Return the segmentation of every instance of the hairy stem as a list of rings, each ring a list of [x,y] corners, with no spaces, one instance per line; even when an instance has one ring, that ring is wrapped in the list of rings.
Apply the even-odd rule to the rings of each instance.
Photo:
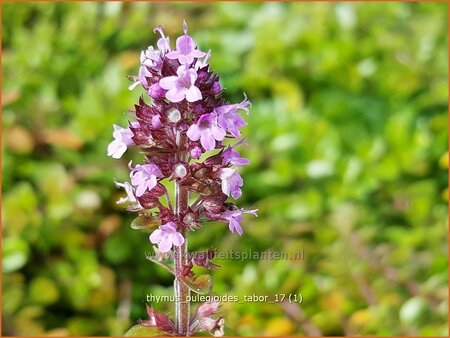
[[[179,280],[182,275],[183,268],[187,263],[188,256],[187,241],[184,229],[181,234],[185,237],[185,241],[183,245],[179,247],[175,246],[174,248],[175,252],[175,275],[174,288],[176,301],[175,308],[175,317],[177,334],[180,336],[187,336],[189,332],[190,305],[187,299],[190,293],[189,288],[184,283]],[[188,207],[189,193],[187,189],[183,187],[177,182],[175,182],[175,197],[176,201],[175,206],[175,215],[180,216]]]

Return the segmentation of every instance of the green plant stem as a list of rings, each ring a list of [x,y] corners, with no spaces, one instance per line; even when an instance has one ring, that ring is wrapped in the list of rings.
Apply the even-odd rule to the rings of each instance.
[[[179,247],[174,246],[175,258],[174,256],[175,268],[175,274],[174,289],[176,301],[175,306],[175,319],[176,329],[179,336],[187,336],[189,333],[190,305],[188,301],[188,297],[190,294],[190,289],[179,279],[182,275],[183,268],[187,263],[188,257],[187,240],[185,235],[185,231],[181,231],[184,238],[185,236],[185,241],[183,245]],[[188,206],[189,194],[188,190],[177,182],[175,182],[175,214],[180,217],[184,210],[186,210]]]

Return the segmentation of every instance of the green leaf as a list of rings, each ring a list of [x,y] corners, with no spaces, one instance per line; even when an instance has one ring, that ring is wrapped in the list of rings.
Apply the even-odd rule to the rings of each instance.
[[[159,218],[160,217],[145,215],[147,214],[141,214],[132,221],[130,225],[132,229],[140,230],[147,229],[151,230],[156,228],[160,226],[161,222]]]
[[[128,330],[125,334],[124,336],[127,337],[139,337],[158,336],[163,335],[163,334],[160,330],[156,328],[143,326],[138,324],[139,325],[135,325]]]
[[[199,276],[195,278],[195,277],[189,278],[191,277],[185,277],[181,278],[181,281],[190,288],[190,290],[196,293],[204,295],[205,294],[210,294],[212,290],[213,286],[213,280],[212,276],[208,274],[204,274]]]

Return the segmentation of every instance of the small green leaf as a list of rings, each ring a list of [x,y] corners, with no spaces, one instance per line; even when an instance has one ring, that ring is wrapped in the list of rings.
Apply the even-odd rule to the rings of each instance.
[[[139,325],[135,325],[128,330],[125,334],[124,336],[127,337],[141,337],[158,336],[165,335],[158,329],[153,327],[149,327],[141,325],[137,324]]]
[[[208,274],[204,274],[199,276],[195,278],[195,277],[189,278],[191,277],[185,277],[181,278],[182,282],[186,285],[191,289],[191,291],[195,292],[199,294],[210,294],[212,290],[213,286],[213,281],[212,276]]]
[[[160,226],[161,223],[159,217],[146,215],[147,214],[141,214],[132,221],[130,225],[132,229],[140,230],[147,229],[154,229]]]

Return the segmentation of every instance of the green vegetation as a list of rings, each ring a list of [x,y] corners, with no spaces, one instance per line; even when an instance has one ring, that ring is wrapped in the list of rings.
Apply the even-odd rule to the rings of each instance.
[[[213,49],[212,62],[233,102],[239,102],[244,91],[254,103],[244,132],[250,146],[239,149],[252,163],[241,171],[245,181],[241,206],[259,207],[259,218],[245,217],[243,238],[229,232],[225,224],[208,223],[190,238],[190,249],[207,249],[212,243],[220,251],[284,251],[290,254],[304,249],[304,260],[220,260],[222,268],[214,272],[215,294],[248,295],[303,294],[303,304],[223,303],[228,334],[243,335],[321,334],[326,335],[448,335],[448,226],[447,222],[448,180],[448,106],[447,3],[123,3],[2,3],[2,236],[2,305],[3,335],[122,335],[140,318],[145,318],[145,294],[172,295],[172,278],[164,270],[146,260],[144,253],[152,249],[146,235],[129,227],[133,216],[115,204],[121,193],[112,182],[127,180],[126,162],[139,157],[129,151],[120,162],[105,156],[114,123],[126,124],[126,114],[141,93],[128,91],[127,75],[137,74],[140,50],[157,41],[152,27],[163,23],[170,37],[181,32],[181,20],[187,19],[191,33],[202,49]],[[155,308],[172,311],[172,304],[158,303]]]

